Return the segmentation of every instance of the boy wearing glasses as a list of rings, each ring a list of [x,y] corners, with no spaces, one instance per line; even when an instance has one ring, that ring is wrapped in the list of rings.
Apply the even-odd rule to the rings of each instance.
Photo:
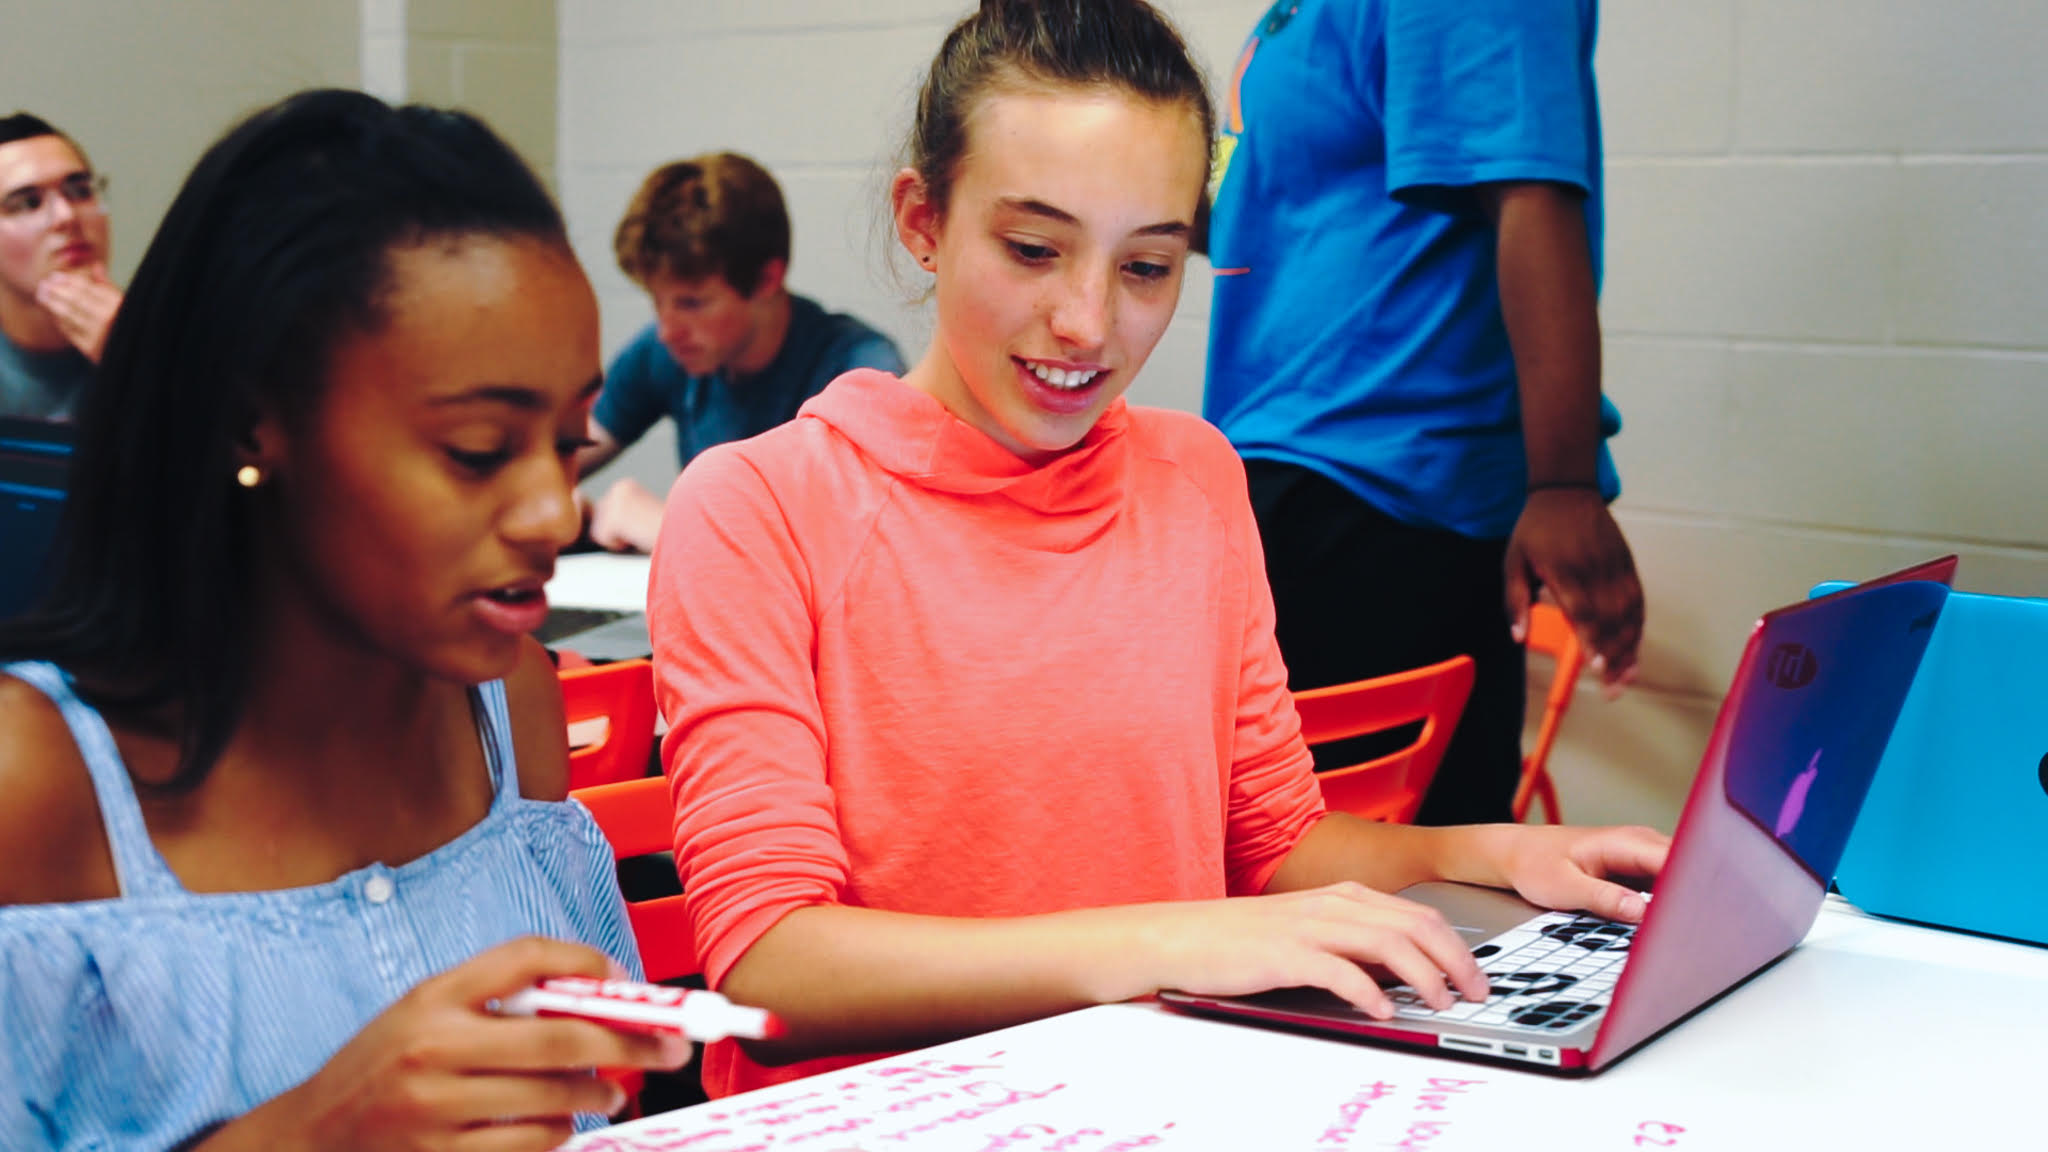
[[[0,415],[55,420],[72,418],[122,295],[108,279],[109,228],[102,197],[104,185],[74,141],[34,115],[20,113],[0,118]]]

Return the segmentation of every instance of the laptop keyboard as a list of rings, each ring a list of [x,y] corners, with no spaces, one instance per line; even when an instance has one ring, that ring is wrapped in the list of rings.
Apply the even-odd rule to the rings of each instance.
[[[1596,1017],[1609,1004],[1637,926],[1579,913],[1548,911],[1472,949],[1492,985],[1492,994],[1485,1002],[1458,1001],[1452,1008],[1434,1011],[1407,985],[1387,988],[1400,1017],[1518,1029],[1539,1034],[1561,1032]]]

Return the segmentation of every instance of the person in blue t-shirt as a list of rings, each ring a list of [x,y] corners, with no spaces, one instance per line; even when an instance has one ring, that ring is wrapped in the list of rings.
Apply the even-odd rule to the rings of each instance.
[[[902,358],[890,339],[850,315],[827,312],[815,302],[789,292],[784,281],[790,254],[790,225],[781,191],[770,174],[748,157],[725,151],[677,161],[657,169],[644,180],[615,233],[614,248],[619,267],[652,298],[656,318],[612,361],[590,422],[590,444],[577,459],[586,477],[633,443],[665,415],[674,421],[680,467],[712,445],[753,436],[793,418],[801,404],[847,370],[865,367],[901,373]],[[592,541],[609,549],[652,551],[662,516],[661,498],[630,478],[616,481],[592,507],[589,531]]]
[[[1644,598],[1627,544],[1607,507],[1620,485],[1604,442],[1620,419],[1601,394],[1597,300],[1602,238],[1602,157],[1593,65],[1596,0],[1279,0],[1256,27],[1237,63],[1213,177],[1209,248],[1216,271],[1205,409],[1245,457],[1278,611],[1278,637],[1295,689],[1345,682],[1471,653],[1479,666],[1472,699],[1418,819],[1429,824],[1507,820],[1519,770],[1528,605],[1543,588],[1574,623],[1610,691],[1634,676]]]

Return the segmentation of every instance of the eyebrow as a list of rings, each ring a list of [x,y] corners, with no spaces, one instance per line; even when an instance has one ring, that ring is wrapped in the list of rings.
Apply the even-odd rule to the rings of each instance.
[[[519,385],[505,384],[485,384],[462,392],[433,397],[429,402],[432,406],[441,408],[478,403],[500,403],[522,411],[543,412],[551,407],[550,402],[541,390]],[[599,374],[591,378],[580,390],[577,397],[579,402],[597,393],[603,384],[603,375]]]
[[[93,174],[90,168],[82,166],[49,180],[37,182],[32,181],[0,190],[0,198],[10,197],[24,190],[58,189],[65,184],[80,178],[90,179]]]
[[[1071,226],[1079,226],[1082,222],[1071,213],[1043,201],[1026,197],[1003,197],[998,200],[999,206],[1014,211],[1051,220]],[[1137,236],[1186,236],[1192,233],[1191,225],[1184,221],[1167,221],[1138,228],[1133,234]]]

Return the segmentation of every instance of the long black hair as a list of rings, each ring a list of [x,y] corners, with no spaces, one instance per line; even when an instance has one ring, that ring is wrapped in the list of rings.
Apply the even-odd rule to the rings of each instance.
[[[0,660],[48,660],[70,670],[86,697],[108,714],[142,723],[166,716],[175,722],[181,757],[166,791],[188,790],[202,780],[234,732],[246,697],[254,648],[251,614],[258,549],[249,491],[235,484],[238,454],[261,412],[307,415],[324,389],[331,355],[344,338],[381,327],[391,251],[435,238],[475,235],[536,237],[568,247],[560,212],[524,161],[480,120],[463,113],[413,106],[395,108],[361,92],[315,89],[251,114],[203,155],[174,200],[127,290],[84,403],[53,587],[27,616],[0,625]]]

